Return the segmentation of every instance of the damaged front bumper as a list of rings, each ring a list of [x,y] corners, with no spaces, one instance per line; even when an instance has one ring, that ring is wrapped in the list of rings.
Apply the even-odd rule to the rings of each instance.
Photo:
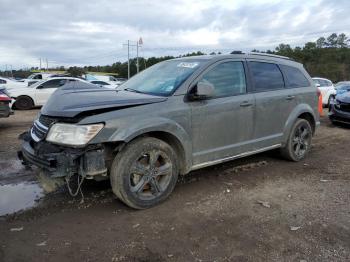
[[[24,133],[19,137],[23,139],[22,150],[18,152],[18,156],[24,165],[34,165],[48,171],[49,175],[53,177],[70,177],[75,174],[81,175],[83,177],[89,179],[105,177],[107,176],[107,170],[105,162],[105,151],[103,145],[90,145],[84,148],[72,148],[55,145],[45,141],[35,142],[28,133]]]

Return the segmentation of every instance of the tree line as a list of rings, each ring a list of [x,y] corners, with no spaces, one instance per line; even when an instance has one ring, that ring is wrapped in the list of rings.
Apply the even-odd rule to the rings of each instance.
[[[320,37],[314,42],[306,42],[303,47],[297,46],[293,48],[289,44],[281,43],[273,50],[259,51],[261,50],[253,50],[251,51],[280,55],[289,57],[303,64],[311,76],[325,77],[335,82],[346,80],[350,80],[350,42],[348,36],[343,33],[339,34],[333,33],[327,37]],[[56,70],[65,70],[73,76],[78,76],[87,72],[99,72],[112,73],[122,77],[126,78],[128,74],[128,62],[116,62],[111,65],[95,66],[73,67],[65,68],[61,66],[53,69]],[[139,58],[139,65],[140,71],[157,63],[166,60],[176,58],[173,56],[163,56],[159,57]],[[130,59],[130,76],[136,74],[137,69],[136,62],[137,64],[136,58]],[[13,75],[19,77],[26,77],[30,72],[23,70],[13,71]],[[180,57],[202,55],[206,54],[200,51],[199,51],[179,56]],[[213,52],[209,54],[211,55],[217,54]],[[30,68],[33,70],[39,68]]]

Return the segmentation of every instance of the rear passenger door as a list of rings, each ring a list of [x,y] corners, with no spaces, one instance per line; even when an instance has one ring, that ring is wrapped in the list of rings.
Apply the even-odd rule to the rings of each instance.
[[[254,136],[255,141],[254,146],[255,149],[263,148],[277,145],[282,142],[283,130],[288,117],[296,105],[295,92],[293,89],[287,89],[285,86],[285,82],[280,66],[270,61],[258,60],[249,60],[248,62],[250,74],[252,81],[253,92],[255,97],[256,105]]]

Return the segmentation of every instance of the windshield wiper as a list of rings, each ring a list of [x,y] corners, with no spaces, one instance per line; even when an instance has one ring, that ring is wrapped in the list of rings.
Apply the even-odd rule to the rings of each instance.
[[[144,94],[144,93],[138,90],[130,88],[124,88],[126,89],[122,89],[130,92],[132,92],[139,93]]]

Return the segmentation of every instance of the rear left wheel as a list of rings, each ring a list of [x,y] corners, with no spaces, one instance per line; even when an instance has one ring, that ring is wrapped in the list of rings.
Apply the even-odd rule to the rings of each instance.
[[[312,128],[310,124],[307,120],[303,119],[298,119],[294,124],[285,147],[281,148],[281,154],[287,159],[293,161],[299,161],[303,159],[308,153],[310,151],[312,138]]]
[[[129,144],[120,152],[116,156],[112,164],[110,178],[113,191],[119,199],[129,206],[136,209],[142,209],[149,208],[158,204],[166,199],[173,190],[176,184],[178,176],[178,166],[176,154],[170,145],[161,140],[155,138],[148,137],[134,140]]]

